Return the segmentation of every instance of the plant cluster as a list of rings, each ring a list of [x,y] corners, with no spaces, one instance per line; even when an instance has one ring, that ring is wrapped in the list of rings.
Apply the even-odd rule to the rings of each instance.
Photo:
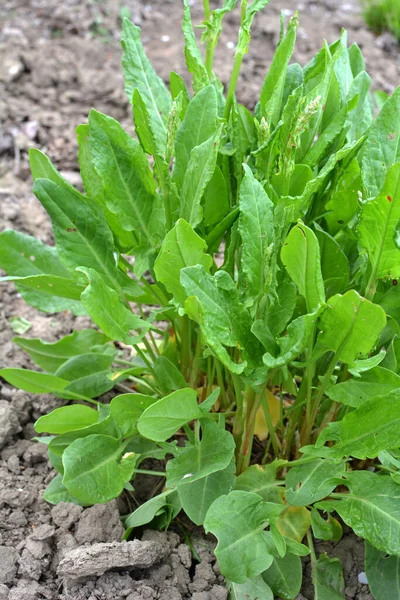
[[[11,229],[0,234],[0,264],[26,301],[42,311],[88,314],[99,329],[79,330],[54,343],[18,337],[14,340],[43,371],[7,368],[0,371],[6,381],[29,392],[52,393],[68,402],[35,422],[39,441],[48,445],[49,459],[58,473],[44,494],[48,502],[70,501],[86,506],[132,493],[144,459],[167,459],[165,472],[150,472],[166,479],[163,491],[123,518],[127,537],[141,525],[165,529],[180,511],[219,539],[215,554],[234,598],[295,599],[302,582],[301,556],[310,554],[316,598],[344,599],[342,567],[339,560],[315,554],[312,538],[337,541],[343,533],[335,514],[366,541],[367,575],[376,600],[387,599],[399,578],[400,532],[400,291],[400,87],[383,103],[377,118],[361,51],[355,43],[348,48],[345,31],[334,44],[325,46],[304,68],[291,61],[298,25],[297,14],[281,27],[281,37],[253,114],[236,100],[235,90],[253,19],[269,0],[242,0],[239,35],[228,94],[213,71],[213,57],[224,15],[236,7],[232,0],[213,10],[204,1],[203,41],[206,45],[205,62],[197,45],[188,0],[184,1],[183,29],[186,61],[194,85],[192,94],[179,74],[172,72],[169,90],[155,72],[142,47],[139,28],[125,18],[122,35],[124,83],[133,107],[134,138],[114,119],[92,109],[87,123],[77,128],[84,195],[69,185],[40,150],[29,152],[35,193],[51,217],[56,248]],[[97,399],[114,387],[123,392],[107,403]]]
[[[381,33],[386,30],[390,31],[399,42],[400,40],[400,5],[398,0],[362,0],[362,6],[363,16],[368,26],[373,30],[379,33]]]

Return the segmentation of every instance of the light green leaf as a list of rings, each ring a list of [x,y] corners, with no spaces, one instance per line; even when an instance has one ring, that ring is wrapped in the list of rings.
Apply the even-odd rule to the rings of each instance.
[[[159,388],[165,395],[187,386],[185,379],[175,364],[170,361],[166,356],[158,356],[154,364],[154,370]]]
[[[377,118],[372,126],[363,150],[362,161],[362,174],[363,180],[368,192],[368,197],[376,197],[381,191],[387,176],[388,171],[394,164],[400,160],[400,87],[398,87],[383,106]]]
[[[226,181],[220,168],[216,165],[213,175],[206,189],[203,200],[203,222],[206,227],[210,227],[214,226],[222,221],[230,211],[228,192]]]
[[[278,518],[277,525],[279,531],[285,538],[285,540],[291,540],[297,544],[301,545],[301,542],[310,526],[310,512],[305,506],[287,506],[286,506]],[[280,552],[279,555],[283,556],[284,552]],[[290,547],[286,548],[290,551]]]
[[[400,376],[393,372],[383,367],[376,367],[369,371],[362,373],[360,377],[354,378],[344,382],[334,385],[326,391],[326,395],[331,399],[342,404],[356,408],[360,406],[375,396],[387,394],[396,389],[400,388]]]
[[[182,105],[180,114],[180,118],[183,119],[186,113],[187,108],[190,101],[189,93],[185,82],[183,78],[177,73],[171,70],[170,77],[170,88],[173,101],[178,98],[179,94],[181,94],[182,101]]]
[[[360,222],[358,230],[362,246],[367,250],[372,269],[371,281],[382,278],[390,278],[395,279],[400,277],[400,248],[399,231],[400,209],[400,162],[388,170],[382,191],[375,199],[363,204]],[[400,128],[398,134],[400,140]]]
[[[325,217],[328,226],[329,234],[334,235],[354,217],[358,209],[358,192],[361,188],[361,183],[360,168],[356,159],[354,159],[343,172],[329,196],[329,200],[325,206],[327,213]]]
[[[322,229],[316,226],[316,236],[319,242],[321,257],[321,270],[325,288],[326,296],[328,298],[347,289],[350,277],[350,271],[349,262],[346,256],[335,239]]]
[[[205,421],[202,425],[202,440],[196,440],[195,444],[190,444],[180,451],[175,458],[167,463],[167,483],[168,487],[178,487],[188,485],[216,472],[226,469],[231,463],[234,455],[235,445],[233,437],[230,432],[220,428],[217,424],[210,421]]]
[[[350,488],[350,493],[346,497],[336,501],[331,500],[319,503],[316,507],[326,510],[335,510],[347,525],[353,529],[355,534],[367,540],[377,549],[388,554],[400,555],[400,486],[389,477],[385,475],[378,475],[369,471],[354,471],[347,474],[349,482],[345,484]]]
[[[157,138],[159,144],[165,145],[167,136],[166,118],[169,112],[171,105],[171,97],[161,78],[157,76],[144,51],[140,38],[140,28],[136,26],[126,18],[123,18],[121,43],[123,48],[122,64],[125,83],[125,88],[129,101],[132,102],[133,91],[137,88],[145,101]]]
[[[190,388],[185,388],[176,391],[156,402],[145,410],[138,422],[138,429],[140,434],[145,437],[154,441],[163,442],[167,440],[179,430],[182,426],[191,421],[200,418],[204,416],[197,402],[197,392]]]
[[[81,197],[84,198],[80,193],[63,178],[52,163],[48,156],[38,149],[36,148],[29,148],[29,164],[33,180],[40,179],[47,179]]]
[[[375,600],[387,600],[389,597],[394,599],[400,598],[400,556],[387,556],[386,552],[381,552],[372,546],[369,542],[365,542],[365,570],[368,582],[369,588]]]
[[[79,394],[65,390],[69,386],[70,382],[50,374],[24,369],[12,368],[5,368],[0,370],[0,376],[4,378],[7,382],[14,386],[27,392],[36,393],[52,393],[61,398],[66,399],[85,400],[90,402],[91,400]]]
[[[230,592],[229,596],[229,600],[273,600],[274,596],[270,588],[260,575],[248,580],[242,584],[233,583],[228,581],[228,587]]]
[[[371,351],[386,323],[386,315],[382,308],[360,296],[355,290],[350,290],[343,295],[337,294],[328,300],[328,306],[321,316],[318,326],[321,331],[317,340],[316,353],[330,350],[335,352],[338,360],[353,365],[355,359],[367,356]]]
[[[343,534],[342,526],[337,519],[328,514],[328,519],[326,520],[321,516],[316,508],[311,508],[311,525],[314,537],[321,540],[330,541],[334,541],[336,542],[340,540]]]
[[[69,445],[64,452],[62,458],[64,469],[63,483],[69,493],[85,504],[94,504],[107,502],[118,496],[122,491],[125,484],[131,479],[138,456],[133,453],[127,453],[123,455],[125,448],[118,439],[105,435],[91,435],[77,440]]]
[[[345,472],[345,462],[338,463],[325,459],[316,459],[315,461],[300,465],[290,468],[286,477],[286,498],[289,504],[296,506],[306,506],[329,495],[330,492],[338,485],[337,480],[341,478]]]
[[[297,286],[300,294],[305,298],[307,305],[307,309],[309,313],[325,302],[325,294],[320,261],[320,251],[318,241],[313,231],[307,227],[300,221],[296,226],[292,228],[281,251],[281,258],[284,265],[290,276]]]
[[[253,300],[263,294],[268,284],[269,258],[270,246],[274,241],[273,218],[273,205],[260,182],[256,180],[249,166],[244,164],[245,174],[240,187],[239,199],[240,214],[238,224],[242,242],[241,272],[240,273],[241,283],[248,299]]]
[[[328,439],[337,442],[333,446],[323,448],[324,456],[335,458],[350,456],[362,459],[376,457],[380,451],[398,447],[400,432],[400,389],[396,389],[385,396],[379,396],[367,401],[354,411],[346,415],[342,421],[329,424],[323,431],[317,441],[317,447],[321,448]]]
[[[207,511],[213,502],[219,497],[227,494],[232,491],[235,481],[235,471],[236,467],[234,459],[225,469],[214,472],[188,484],[177,486],[179,498],[183,509],[192,522],[198,525],[202,525],[206,516]]]
[[[61,502],[66,502],[81,505],[81,503],[69,493],[65,487],[62,482],[62,475],[57,474],[48,485],[43,493],[43,499],[51,504],[58,504]]]
[[[193,320],[199,323],[206,342],[219,359],[233,372],[240,373],[246,368],[247,361],[239,364],[232,361],[225,347],[235,347],[241,349],[245,361],[259,360],[260,345],[257,339],[250,331],[251,323],[250,316],[239,300],[236,287],[230,276],[225,271],[219,271],[212,277],[205,272],[203,265],[192,266],[181,270],[181,282],[188,297],[185,303],[185,310]]]
[[[24,277],[12,276],[0,277],[0,283],[3,282],[12,281],[17,285],[48,295],[55,296],[79,301],[80,295],[83,291],[83,287],[70,278],[59,277],[54,275],[41,274],[39,275],[30,275]]]
[[[342,564],[338,558],[331,559],[325,554],[321,554],[318,559],[313,574],[313,580],[315,593],[314,600],[345,600],[344,587],[345,589]]]
[[[114,339],[129,344],[135,344],[143,337],[150,327],[148,323],[132,312],[126,305],[122,304],[118,293],[105,283],[101,275],[92,269],[82,267],[79,270],[87,276],[89,283],[81,296],[82,303],[93,320],[110,339]],[[131,334],[132,331],[137,331],[136,335]]]
[[[236,583],[245,583],[247,579],[258,576],[272,564],[273,558],[271,551],[273,544],[269,532],[264,531],[268,524],[275,522],[283,507],[275,504],[264,502],[258,494],[240,491],[232,491],[227,495],[220,497],[212,504],[206,516],[204,524],[205,531],[213,533],[218,539],[218,544],[215,552],[222,574],[230,580]]]
[[[111,354],[94,353],[92,352],[72,357],[62,364],[55,373],[56,376],[71,382],[66,390],[91,398],[100,396],[114,387],[114,382],[111,377],[111,365],[116,355],[116,350]]]
[[[149,500],[140,506],[133,512],[122,520],[127,531],[124,537],[126,539],[133,529],[151,523],[163,513],[173,511],[172,519],[180,509],[180,506],[176,512],[175,506],[179,504],[178,494],[177,494],[176,490],[167,490]]]
[[[272,463],[262,467],[259,465],[253,465],[244,470],[236,479],[235,490],[240,490],[255,493],[261,496],[264,501],[276,503],[283,503],[282,496],[284,482],[276,479],[276,473],[277,465]]]
[[[184,219],[179,219],[173,228],[165,237],[159,254],[154,265],[154,270],[158,281],[164,284],[168,291],[173,295],[176,302],[182,305],[186,298],[186,293],[180,281],[180,271],[185,267],[201,264],[208,273],[213,262],[211,255],[205,253],[207,246],[205,242]]]
[[[289,553],[282,558],[275,557],[270,567],[262,573],[262,578],[269,586],[275,595],[283,600],[294,600],[300,592],[302,581],[302,566],[300,557]]]
[[[110,403],[110,413],[121,433],[121,437],[128,437],[137,434],[137,422],[138,420],[146,409],[157,401],[157,399],[146,395],[135,393],[129,393],[115,396]]]
[[[197,44],[195,35],[193,29],[191,17],[190,4],[190,0],[184,0],[184,11],[182,25],[182,29],[185,41],[185,53],[186,63],[189,71],[193,76],[193,88],[195,92],[198,92],[210,83],[206,68],[203,62],[202,56]]]
[[[41,433],[60,434],[64,433],[92,425],[98,421],[98,412],[92,408],[84,405],[74,404],[74,405],[59,407],[48,414],[41,417],[36,421],[34,426],[37,433]]]

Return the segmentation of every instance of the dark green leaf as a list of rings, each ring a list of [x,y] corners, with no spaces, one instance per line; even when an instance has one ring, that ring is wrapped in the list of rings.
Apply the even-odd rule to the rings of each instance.
[[[177,367],[165,356],[159,356],[154,364],[154,371],[156,375],[157,382],[159,387],[164,394],[168,394],[187,386],[185,379]]]
[[[112,354],[88,353],[72,357],[62,364],[55,373],[56,376],[71,382],[66,390],[91,398],[97,397],[110,390],[114,385],[111,375],[111,365],[115,357],[116,351]]]
[[[235,485],[235,490],[240,490],[255,493],[260,495],[265,502],[282,503],[282,485],[285,483],[276,479],[276,472],[277,466],[273,463],[262,467],[259,465],[253,465],[249,467],[237,477]]]
[[[341,539],[343,532],[341,524],[335,518],[328,514],[328,519],[326,520],[321,516],[316,508],[312,508],[311,513],[311,525],[314,537],[322,540],[329,541],[333,541],[337,542]]]
[[[205,65],[204,65],[201,53],[197,45],[196,38],[193,29],[190,8],[190,0],[184,0],[184,14],[182,24],[182,29],[185,41],[185,53],[186,63],[189,71],[193,76],[193,88],[195,92],[199,92],[203,88],[209,84],[209,79]]]
[[[381,552],[373,547],[372,545],[367,542],[365,544],[365,569],[368,582],[369,588],[375,600],[387,600],[389,597],[394,599],[400,598],[400,556],[388,556],[385,552]]]
[[[62,475],[57,474],[48,485],[43,493],[43,499],[51,504],[58,504],[64,502],[80,505],[81,503],[69,493],[65,487],[62,482]]]
[[[124,518],[124,525],[127,530],[125,536],[125,540],[134,528],[143,526],[153,522],[156,517],[163,513],[173,511],[172,518],[180,511],[178,496],[176,490],[167,490],[149,500],[140,506],[131,514]],[[175,506],[179,506],[178,510],[176,510]]]
[[[230,593],[229,600],[273,600],[273,594],[270,588],[260,575],[248,580],[242,584],[233,583],[228,581],[228,586]]]
[[[338,485],[337,480],[343,476],[345,471],[345,462],[337,463],[324,459],[316,459],[315,461],[300,465],[290,468],[286,477],[286,498],[289,504],[296,506],[306,506],[327,496]]]
[[[344,589],[344,581],[342,564],[338,558],[331,559],[325,554],[321,554],[317,560],[313,574],[313,580],[315,592],[314,600],[345,600]]]
[[[300,591],[302,582],[302,568],[301,559],[297,556],[289,553],[282,558],[274,557],[272,564],[267,570],[262,573],[262,577],[272,590],[275,595],[283,600],[294,600]]]
[[[326,393],[328,397],[337,402],[357,408],[369,400],[379,395],[384,395],[396,389],[400,388],[400,376],[393,372],[383,367],[375,367],[360,376],[332,386]]]
[[[33,393],[52,393],[61,398],[67,399],[86,400],[91,400],[79,394],[65,390],[69,386],[71,382],[49,374],[25,369],[11,368],[5,368],[0,370],[0,376],[4,378],[7,382],[16,387],[25,391]]]

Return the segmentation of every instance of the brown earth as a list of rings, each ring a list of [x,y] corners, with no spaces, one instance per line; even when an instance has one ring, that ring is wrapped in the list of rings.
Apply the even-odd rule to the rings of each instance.
[[[149,1],[119,0],[2,0],[0,13],[0,230],[9,227],[37,236],[44,242],[52,243],[51,224],[32,193],[26,152],[30,146],[38,147],[47,153],[69,181],[79,185],[74,127],[85,120],[91,106],[121,121],[128,131],[132,131],[130,108],[124,94],[121,74],[119,36],[121,10],[141,26],[143,43],[159,74],[167,81],[170,70],[185,73],[180,24],[182,9],[180,0]],[[107,573],[81,581],[64,579],[56,573],[58,563],[68,550],[90,544],[117,541],[120,537],[117,504],[82,510],[71,505],[52,508],[41,499],[41,493],[53,475],[46,458],[45,447],[32,441],[34,420],[59,404],[49,396],[34,396],[3,385],[0,393],[0,600],[75,600],[162,599],[225,600],[226,595],[218,569],[204,541],[194,543],[203,561],[196,566],[186,545],[181,544],[176,534],[146,534],[145,538],[169,550],[160,552],[159,562],[146,569],[131,568]],[[330,43],[339,36],[342,27],[347,28],[350,43],[357,42],[362,48],[374,88],[391,92],[400,82],[399,49],[388,34],[377,37],[364,26],[356,0],[321,0],[317,1],[274,0],[255,21],[251,49],[245,59],[238,91],[240,102],[254,106],[278,38],[280,9],[289,15],[297,8],[300,12],[300,26],[294,59],[304,65],[321,46],[324,38]],[[0,366],[30,366],[29,359],[12,342],[11,317],[22,316],[32,324],[27,335],[53,341],[70,332],[90,325],[88,319],[67,314],[47,315],[27,306],[10,285],[0,287]],[[345,568],[346,598],[371,600],[367,586],[357,580],[363,569],[363,543],[352,535],[346,535],[338,545],[319,544],[317,550],[341,557]],[[225,85],[229,79],[238,20],[237,12],[227,18],[215,64],[215,69]],[[309,600],[313,597],[307,565],[302,599]],[[201,0],[193,0],[192,7],[195,22],[201,21]]]

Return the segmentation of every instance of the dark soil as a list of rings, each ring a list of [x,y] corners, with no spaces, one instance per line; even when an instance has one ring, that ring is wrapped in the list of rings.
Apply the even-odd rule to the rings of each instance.
[[[0,229],[10,227],[36,236],[45,242],[52,243],[51,227],[43,210],[32,194],[27,154],[30,145],[45,151],[71,183],[80,184],[76,157],[75,126],[85,121],[91,106],[120,120],[128,131],[132,130],[130,110],[123,91],[120,63],[119,33],[121,8],[129,11],[134,21],[142,27],[144,45],[160,75],[167,81],[170,70],[184,73],[184,58],[180,31],[181,3],[177,0],[158,0],[143,2],[131,0],[2,0],[0,11],[0,212]],[[42,491],[54,475],[47,461],[45,446],[32,441],[34,420],[58,405],[59,401],[49,396],[34,396],[3,385],[0,394],[0,600],[120,600],[163,599],[224,600],[228,596],[206,540],[194,541],[196,551],[203,560],[200,564],[194,563],[189,549],[175,533],[161,534],[146,531],[143,538],[149,543],[141,549],[153,556],[146,565],[114,563],[115,570],[81,580],[59,564],[63,559],[83,561],[89,569],[92,551],[103,560],[116,551],[110,544],[121,538],[117,503],[83,510],[73,505],[49,506],[41,497]],[[303,64],[321,47],[324,38],[331,42],[339,36],[342,27],[348,29],[350,43],[355,41],[362,47],[374,88],[391,92],[400,82],[399,49],[388,34],[377,37],[364,27],[356,0],[272,0],[271,5],[256,19],[251,49],[244,62],[243,75],[237,88],[240,101],[252,107],[255,103],[278,37],[280,9],[289,15],[297,8],[300,12],[300,26],[295,60]],[[90,326],[89,319],[68,314],[46,315],[26,305],[11,285],[0,287],[0,366],[31,366],[28,358],[12,342],[11,317],[24,317],[32,324],[27,335],[53,341],[74,330]],[[348,533],[339,544],[318,544],[316,550],[343,559],[346,583],[346,599],[371,600],[367,585],[358,582],[363,569],[363,542]],[[216,54],[215,69],[225,84],[229,80],[237,22],[237,13],[228,18],[221,39],[221,50]],[[307,563],[302,599],[311,600],[313,595]],[[201,0],[192,0],[194,19],[200,22]]]

